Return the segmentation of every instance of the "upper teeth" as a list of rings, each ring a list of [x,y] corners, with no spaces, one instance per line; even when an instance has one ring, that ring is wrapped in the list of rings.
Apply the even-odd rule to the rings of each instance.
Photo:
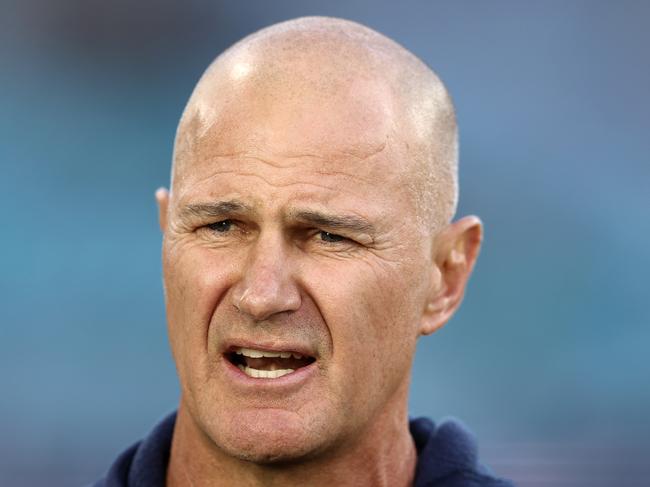
[[[235,350],[235,354],[243,355],[250,358],[260,358],[264,357],[273,358],[289,358],[292,356],[297,359],[302,359],[302,354],[285,351],[279,352],[265,351],[253,349],[243,348],[239,348]]]

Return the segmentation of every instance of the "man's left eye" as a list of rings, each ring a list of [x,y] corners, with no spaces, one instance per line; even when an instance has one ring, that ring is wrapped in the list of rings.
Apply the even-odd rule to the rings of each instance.
[[[321,240],[322,240],[329,243],[333,243],[340,242],[346,240],[346,238],[340,235],[339,235],[324,231],[320,231],[319,235],[320,235]]]

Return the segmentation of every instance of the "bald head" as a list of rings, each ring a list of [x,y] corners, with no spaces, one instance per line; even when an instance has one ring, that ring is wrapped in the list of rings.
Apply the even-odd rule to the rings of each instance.
[[[361,161],[389,145],[395,146],[403,167],[403,184],[410,186],[416,208],[416,216],[429,228],[438,227],[451,219],[455,211],[457,199],[457,129],[452,102],[442,82],[426,65],[403,47],[375,31],[354,22],[335,18],[307,17],[276,24],[248,36],[221,54],[208,68],[197,85],[186,107],[178,127],[173,157],[172,188],[185,177],[206,139],[220,155],[238,152],[241,147],[269,146],[273,130],[280,126],[289,134],[301,132],[296,154],[284,153],[289,157],[319,153],[325,158],[343,155],[328,152],[329,147],[346,147],[345,155]],[[264,117],[269,133],[239,130],[241,122],[254,114]],[[311,132],[304,129],[312,125],[319,128]],[[336,118],[326,115],[337,112]]]

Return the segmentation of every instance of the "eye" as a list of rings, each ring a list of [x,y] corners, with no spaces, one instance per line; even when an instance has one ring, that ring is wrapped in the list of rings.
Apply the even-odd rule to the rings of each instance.
[[[320,231],[319,234],[320,237],[324,242],[333,243],[339,242],[347,240],[346,238],[340,235],[339,235],[324,231]]]
[[[207,228],[215,232],[222,233],[228,232],[232,228],[233,224],[232,220],[227,219],[221,221],[215,222],[208,225],[207,224]]]

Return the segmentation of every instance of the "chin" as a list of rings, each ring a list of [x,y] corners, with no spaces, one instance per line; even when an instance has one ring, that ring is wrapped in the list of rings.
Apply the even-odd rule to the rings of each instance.
[[[292,412],[264,409],[266,410],[241,411],[226,421],[221,421],[213,430],[210,435],[215,444],[230,456],[249,462],[260,464],[284,464],[302,461],[316,456],[328,447],[331,442],[324,428],[320,428],[313,421],[305,420]]]
[[[300,449],[288,447],[279,448],[272,446],[267,448],[265,445],[256,445],[251,448],[246,447],[242,448],[238,446],[230,450],[226,450],[226,453],[235,458],[244,461],[260,465],[284,465],[303,462],[312,455]]]

